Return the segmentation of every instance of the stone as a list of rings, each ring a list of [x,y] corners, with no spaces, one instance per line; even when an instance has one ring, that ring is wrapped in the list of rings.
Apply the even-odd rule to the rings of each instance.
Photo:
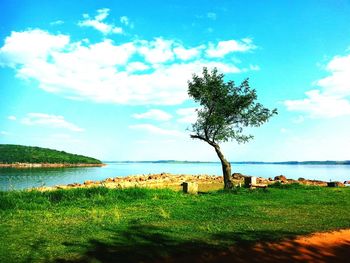
[[[109,178],[105,179],[105,182],[113,182],[115,180],[112,178]]]
[[[256,177],[254,176],[248,176],[250,177],[245,177],[244,180],[244,184],[246,188],[250,188],[252,185],[256,185],[257,184],[256,181]]]
[[[268,180],[262,177],[258,177],[257,179],[257,183],[260,184],[267,184],[268,182]]]
[[[183,187],[183,191],[184,193],[193,194],[197,194],[198,192],[198,184],[193,182],[184,182],[181,184]]]
[[[344,184],[340,182],[335,181],[333,182],[328,182],[327,185],[329,187],[343,187],[344,185]]]
[[[241,180],[245,178],[245,176],[243,174],[239,173],[233,173],[232,175],[232,179],[239,180]]]
[[[280,176],[277,176],[273,179],[276,181],[287,182],[287,178],[283,175],[278,175]]]

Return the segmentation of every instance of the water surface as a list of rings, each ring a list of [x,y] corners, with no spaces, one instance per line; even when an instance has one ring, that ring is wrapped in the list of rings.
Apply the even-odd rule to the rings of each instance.
[[[82,183],[86,180],[102,180],[111,177],[139,174],[160,173],[164,172],[176,174],[198,174],[221,175],[222,172],[220,163],[107,163],[107,166],[101,167],[56,168],[39,168],[27,169],[5,168],[0,168],[0,190],[23,189],[42,186],[51,186],[61,184],[78,183]],[[288,178],[297,179],[301,177],[308,179],[314,179],[326,181],[341,181],[350,180],[350,165],[309,165],[265,164],[232,164],[232,172],[238,172],[246,175],[259,176],[268,178],[283,174]]]

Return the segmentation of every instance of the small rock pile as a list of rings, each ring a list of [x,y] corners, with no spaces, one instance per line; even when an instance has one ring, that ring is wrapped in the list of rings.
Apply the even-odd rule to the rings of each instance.
[[[194,182],[198,184],[223,184],[223,177],[214,175],[188,175],[184,174],[176,175],[168,173],[159,173],[161,174],[135,175],[124,177],[118,177],[110,178],[100,181],[96,181],[88,180],[81,184],[80,183],[76,183],[64,185],[58,185],[50,187],[44,187],[36,188],[36,190],[43,191],[61,189],[82,188],[97,187],[118,188],[122,189],[132,187],[160,188],[173,187],[180,187],[183,182]],[[266,185],[270,185],[278,182],[282,184],[300,183],[306,185],[327,186],[327,182],[316,180],[309,180],[302,178],[295,180],[286,178],[284,175],[274,176],[274,179],[270,178],[256,177],[256,184]],[[240,173],[233,173],[231,178],[235,186],[244,185],[244,180],[247,176]],[[344,184],[340,182],[334,182],[335,186],[344,186]]]
[[[167,173],[163,173],[159,174],[137,175],[122,177],[107,178],[101,181],[96,181],[88,180],[81,184],[80,183],[76,183],[65,185],[58,185],[51,187],[41,187],[35,189],[42,191],[61,189],[82,188],[97,187],[101,186],[109,188],[123,188],[136,187],[159,188],[163,188],[173,186],[180,186],[184,182],[195,182],[199,184],[204,184],[223,183],[223,176],[207,175],[184,175],[186,174],[175,175]]]

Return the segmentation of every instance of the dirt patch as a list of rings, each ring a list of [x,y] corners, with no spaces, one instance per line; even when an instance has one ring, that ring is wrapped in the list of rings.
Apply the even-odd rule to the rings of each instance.
[[[208,252],[198,255],[185,256],[184,258],[169,259],[165,262],[316,262],[320,263],[325,262],[349,262],[350,252],[350,229],[332,232],[318,233],[306,236],[302,236],[292,239],[286,239],[279,242],[262,242],[249,245],[250,244],[237,245],[230,247],[227,251],[217,252]]]

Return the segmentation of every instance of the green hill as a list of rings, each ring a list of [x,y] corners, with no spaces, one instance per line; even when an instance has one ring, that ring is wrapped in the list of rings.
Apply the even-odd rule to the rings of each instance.
[[[73,154],[67,153],[63,151],[59,151],[45,148],[17,145],[4,144],[0,144],[0,163],[10,164],[13,163],[45,163],[80,164],[101,164],[101,161],[93,158],[80,155]]]

